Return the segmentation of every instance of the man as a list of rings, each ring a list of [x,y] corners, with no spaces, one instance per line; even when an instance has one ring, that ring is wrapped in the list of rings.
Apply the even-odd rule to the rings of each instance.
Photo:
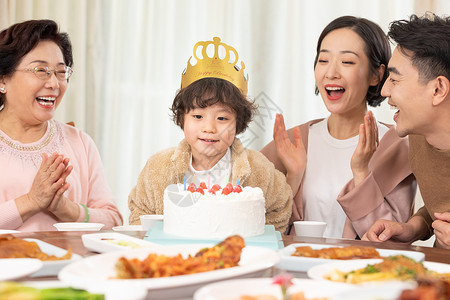
[[[390,74],[383,87],[382,92],[383,96],[389,97],[389,104],[399,110],[394,114],[394,120],[397,124],[397,131],[400,137],[409,136],[410,150],[409,158],[413,172],[417,179],[424,202],[424,206],[405,223],[401,223],[379,219],[362,238],[366,240],[377,241],[384,241],[389,240],[410,243],[420,239],[428,239],[434,233],[436,237],[435,246],[450,249],[450,17],[439,17],[433,14],[427,14],[420,18],[415,15],[411,16],[409,21],[403,20],[392,22],[388,34],[390,39],[397,43],[388,67]]]

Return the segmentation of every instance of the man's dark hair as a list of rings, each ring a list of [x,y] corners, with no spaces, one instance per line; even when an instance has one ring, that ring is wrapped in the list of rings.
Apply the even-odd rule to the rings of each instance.
[[[417,68],[420,80],[425,83],[439,76],[444,76],[450,80],[450,17],[440,17],[432,13],[427,13],[421,17],[415,15],[411,15],[409,20],[400,20],[392,22],[389,29],[388,35],[391,40],[397,44],[399,50],[405,55],[411,58],[413,66]]]

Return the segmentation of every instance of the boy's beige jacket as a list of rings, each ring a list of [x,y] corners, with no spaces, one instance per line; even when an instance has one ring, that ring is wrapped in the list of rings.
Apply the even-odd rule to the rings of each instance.
[[[274,165],[260,152],[244,148],[240,140],[236,138],[231,147],[231,161],[232,165],[231,182],[235,182],[239,178],[241,186],[260,187],[264,193],[266,204],[266,224],[274,225],[276,230],[284,232],[288,225],[291,216],[293,199],[291,188],[286,182],[285,175],[275,169]],[[150,157],[139,176],[137,184],[132,190],[129,196],[128,202],[131,213],[129,219],[129,224],[140,224],[139,216],[143,214],[163,214],[163,196],[165,188],[170,184],[183,183],[183,178],[189,166],[191,151],[190,147],[186,140],[182,140],[177,147],[164,150]]]

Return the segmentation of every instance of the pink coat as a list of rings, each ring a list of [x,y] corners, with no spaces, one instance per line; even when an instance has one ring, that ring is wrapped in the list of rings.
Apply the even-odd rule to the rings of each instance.
[[[346,222],[344,226],[343,238],[351,238],[362,237],[374,222],[380,218],[402,222],[406,222],[412,214],[417,185],[408,161],[408,138],[399,138],[394,126],[386,125],[390,128],[383,137],[369,164],[370,174],[359,186],[355,187],[352,179],[342,189],[337,199],[347,216]],[[274,164],[277,169],[286,174],[286,170],[277,155],[275,144],[273,140],[260,151]],[[294,197],[293,211],[289,224],[304,218],[302,196],[303,185],[302,184]],[[303,142],[306,150],[308,147],[309,126],[323,119],[319,119],[300,125]],[[288,134],[293,142],[293,129],[289,129]]]

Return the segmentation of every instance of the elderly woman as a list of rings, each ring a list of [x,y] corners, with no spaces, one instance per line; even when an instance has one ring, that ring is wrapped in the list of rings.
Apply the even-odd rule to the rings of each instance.
[[[70,221],[83,222],[97,222],[105,224],[106,229],[122,223],[122,218],[114,202],[113,196],[107,184],[98,150],[90,137],[74,127],[52,120],[56,109],[61,102],[68,85],[68,80],[72,73],[72,47],[67,34],[59,32],[57,24],[50,20],[33,20],[13,25],[0,33],[0,202],[0,229],[15,229],[23,231],[54,230],[53,223]]]

